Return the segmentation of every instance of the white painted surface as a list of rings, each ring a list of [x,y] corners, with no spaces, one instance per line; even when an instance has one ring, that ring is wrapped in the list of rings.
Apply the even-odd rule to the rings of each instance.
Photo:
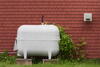
[[[92,13],[84,13],[84,21],[92,21]]]
[[[59,51],[59,44],[58,44],[60,39],[59,32],[58,28],[56,26],[52,25],[23,25],[19,27],[17,32],[17,36],[16,41],[18,42],[15,42],[15,44],[14,49],[17,50],[17,54],[20,56],[24,56],[24,59],[27,59],[27,55],[30,56],[48,56],[49,59],[51,59],[51,57],[57,55],[57,54]]]

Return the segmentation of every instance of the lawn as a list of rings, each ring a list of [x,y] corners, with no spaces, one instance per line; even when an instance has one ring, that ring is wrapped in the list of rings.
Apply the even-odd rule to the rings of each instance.
[[[40,64],[26,65],[20,65],[12,64],[0,63],[0,67],[100,67],[100,64],[98,63],[83,63],[85,62],[81,63],[75,62],[74,63],[68,62],[61,64]]]

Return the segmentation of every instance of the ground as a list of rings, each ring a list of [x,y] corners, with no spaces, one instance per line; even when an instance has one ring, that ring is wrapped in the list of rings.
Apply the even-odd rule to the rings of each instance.
[[[40,63],[40,64],[26,65],[22,65],[10,64],[4,63],[0,63],[0,67],[100,67],[100,62],[94,62],[91,61],[87,62],[80,62],[82,63],[78,62],[69,62],[57,64],[44,64]]]

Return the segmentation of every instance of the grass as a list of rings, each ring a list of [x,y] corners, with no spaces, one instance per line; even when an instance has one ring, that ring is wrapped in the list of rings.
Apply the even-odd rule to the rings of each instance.
[[[11,65],[5,64],[0,64],[0,67],[100,67],[100,64],[39,64],[27,65],[13,65],[15,64]]]
[[[58,64],[40,64],[42,63],[38,64],[28,65],[24,65],[10,64],[4,63],[0,63],[0,67],[100,67],[100,63],[98,62],[99,63],[89,60],[91,61],[86,62],[88,61],[84,62],[80,62],[82,63],[76,62],[72,62],[74,63],[70,62],[66,61],[66,62]]]

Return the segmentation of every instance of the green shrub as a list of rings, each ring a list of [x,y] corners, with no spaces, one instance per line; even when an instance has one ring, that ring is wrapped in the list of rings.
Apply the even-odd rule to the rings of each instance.
[[[14,56],[9,56],[8,51],[4,51],[4,52],[0,54],[0,62],[4,62],[12,64],[13,63],[15,63],[16,59],[16,57]]]
[[[79,61],[83,60],[84,58],[85,60],[85,51],[83,47],[86,45],[85,39],[84,38],[80,38],[77,44],[73,44],[75,45],[74,48],[75,54],[75,58]]]
[[[81,41],[77,44],[74,44],[74,43],[71,38],[71,36],[64,31],[64,28],[58,25],[58,26],[60,33],[60,39],[61,39],[59,43],[59,47],[60,51],[58,57],[61,59],[66,60],[64,59],[71,60],[82,60],[84,57],[82,53],[82,50],[81,50],[83,46],[85,43],[86,42],[79,40]]]
[[[70,60],[73,59],[73,52],[74,48],[73,43],[71,38],[68,34],[64,32],[64,28],[60,26],[58,26],[60,33],[60,39],[61,39],[59,43],[60,53],[59,52],[59,57],[62,59],[66,59]]]

